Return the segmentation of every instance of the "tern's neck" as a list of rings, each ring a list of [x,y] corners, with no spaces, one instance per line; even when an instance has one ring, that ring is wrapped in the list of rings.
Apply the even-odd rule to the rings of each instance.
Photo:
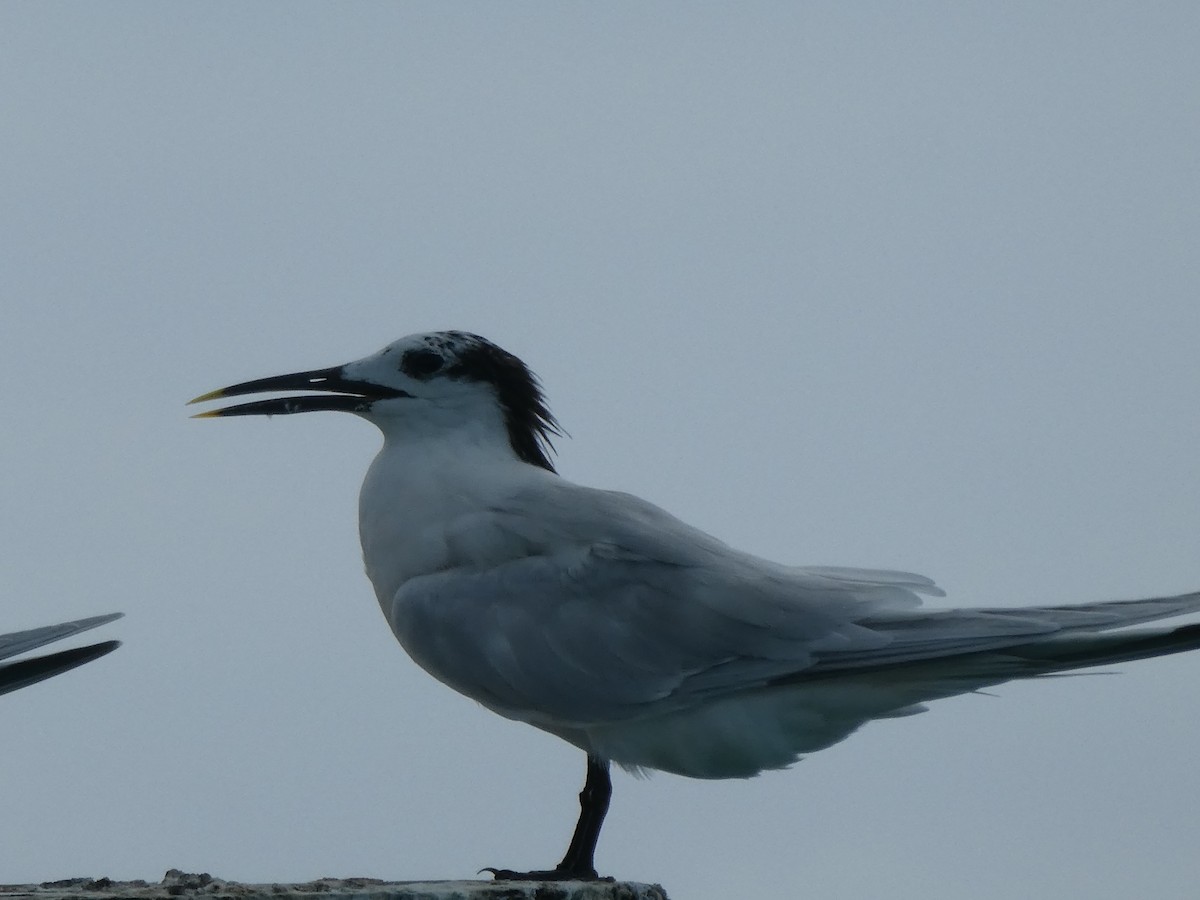
[[[499,562],[513,552],[492,511],[504,505],[507,498],[534,483],[557,476],[519,460],[505,441],[475,441],[449,440],[437,435],[400,437],[385,435],[385,444],[370,467],[360,493],[359,515],[360,535],[367,573],[386,612],[397,590],[408,579],[453,568]]]

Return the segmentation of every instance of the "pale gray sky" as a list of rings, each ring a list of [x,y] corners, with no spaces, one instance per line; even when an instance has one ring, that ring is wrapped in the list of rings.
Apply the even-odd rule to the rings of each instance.
[[[170,866],[246,880],[299,880],[326,874],[410,879],[470,877],[480,866],[548,866],[559,859],[574,820],[583,755],[549,736],[488,713],[422,674],[393,641],[360,568],[355,494],[378,436],[347,416],[192,422],[183,401],[231,381],[351,360],[409,332],[449,327],[481,332],[531,363],[573,439],[559,442],[565,477],[642,494],[741,548],[786,562],[906,568],[936,577],[957,605],[997,605],[1143,596],[1200,588],[1200,7],[1193,3],[288,4],[0,4],[0,374],[7,388],[0,456],[1,631],[122,609],[128,617],[96,634],[127,645],[89,667],[2,698],[6,761],[0,769],[0,883],[92,875],[157,878]],[[1192,897],[1200,874],[1200,655],[1127,665],[1122,674],[1007,686],[870,728],[784,772],[722,784],[620,775],[596,863],[618,877],[662,882],[676,898],[827,898]]]

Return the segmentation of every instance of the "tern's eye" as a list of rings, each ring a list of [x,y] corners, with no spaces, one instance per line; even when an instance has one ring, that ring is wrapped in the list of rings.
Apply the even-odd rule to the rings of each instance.
[[[414,350],[404,354],[401,365],[401,370],[407,375],[417,378],[425,378],[437,372],[442,368],[443,360],[439,354],[428,350]]]

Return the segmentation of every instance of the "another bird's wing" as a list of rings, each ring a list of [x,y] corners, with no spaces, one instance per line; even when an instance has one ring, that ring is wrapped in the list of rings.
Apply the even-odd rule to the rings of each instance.
[[[26,660],[0,664],[0,695],[38,682],[107,654],[119,646],[119,641],[109,641]],[[5,659],[118,619],[123,614],[115,613],[40,628],[0,635],[0,659]]]
[[[114,613],[1,635],[0,636],[0,659],[5,659],[28,651],[116,620],[122,617],[123,613]]]
[[[7,693],[36,683],[84,664],[105,655],[120,646],[120,641],[112,640],[29,659],[0,664],[0,694]]]

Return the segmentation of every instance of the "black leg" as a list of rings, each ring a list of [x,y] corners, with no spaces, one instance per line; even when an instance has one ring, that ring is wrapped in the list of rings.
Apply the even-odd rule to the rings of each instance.
[[[584,787],[579,795],[580,815],[571,841],[564,857],[555,870],[573,874],[584,879],[597,879],[593,859],[601,828],[608,809],[611,796],[611,782],[608,762],[589,755],[587,762],[587,773]]]
[[[580,815],[569,846],[563,859],[554,869],[525,872],[491,868],[480,870],[491,872],[496,880],[611,880],[611,878],[600,879],[594,867],[594,853],[604,819],[607,812],[611,795],[611,783],[608,761],[589,755],[587,761],[587,773],[584,787],[579,795]]]

